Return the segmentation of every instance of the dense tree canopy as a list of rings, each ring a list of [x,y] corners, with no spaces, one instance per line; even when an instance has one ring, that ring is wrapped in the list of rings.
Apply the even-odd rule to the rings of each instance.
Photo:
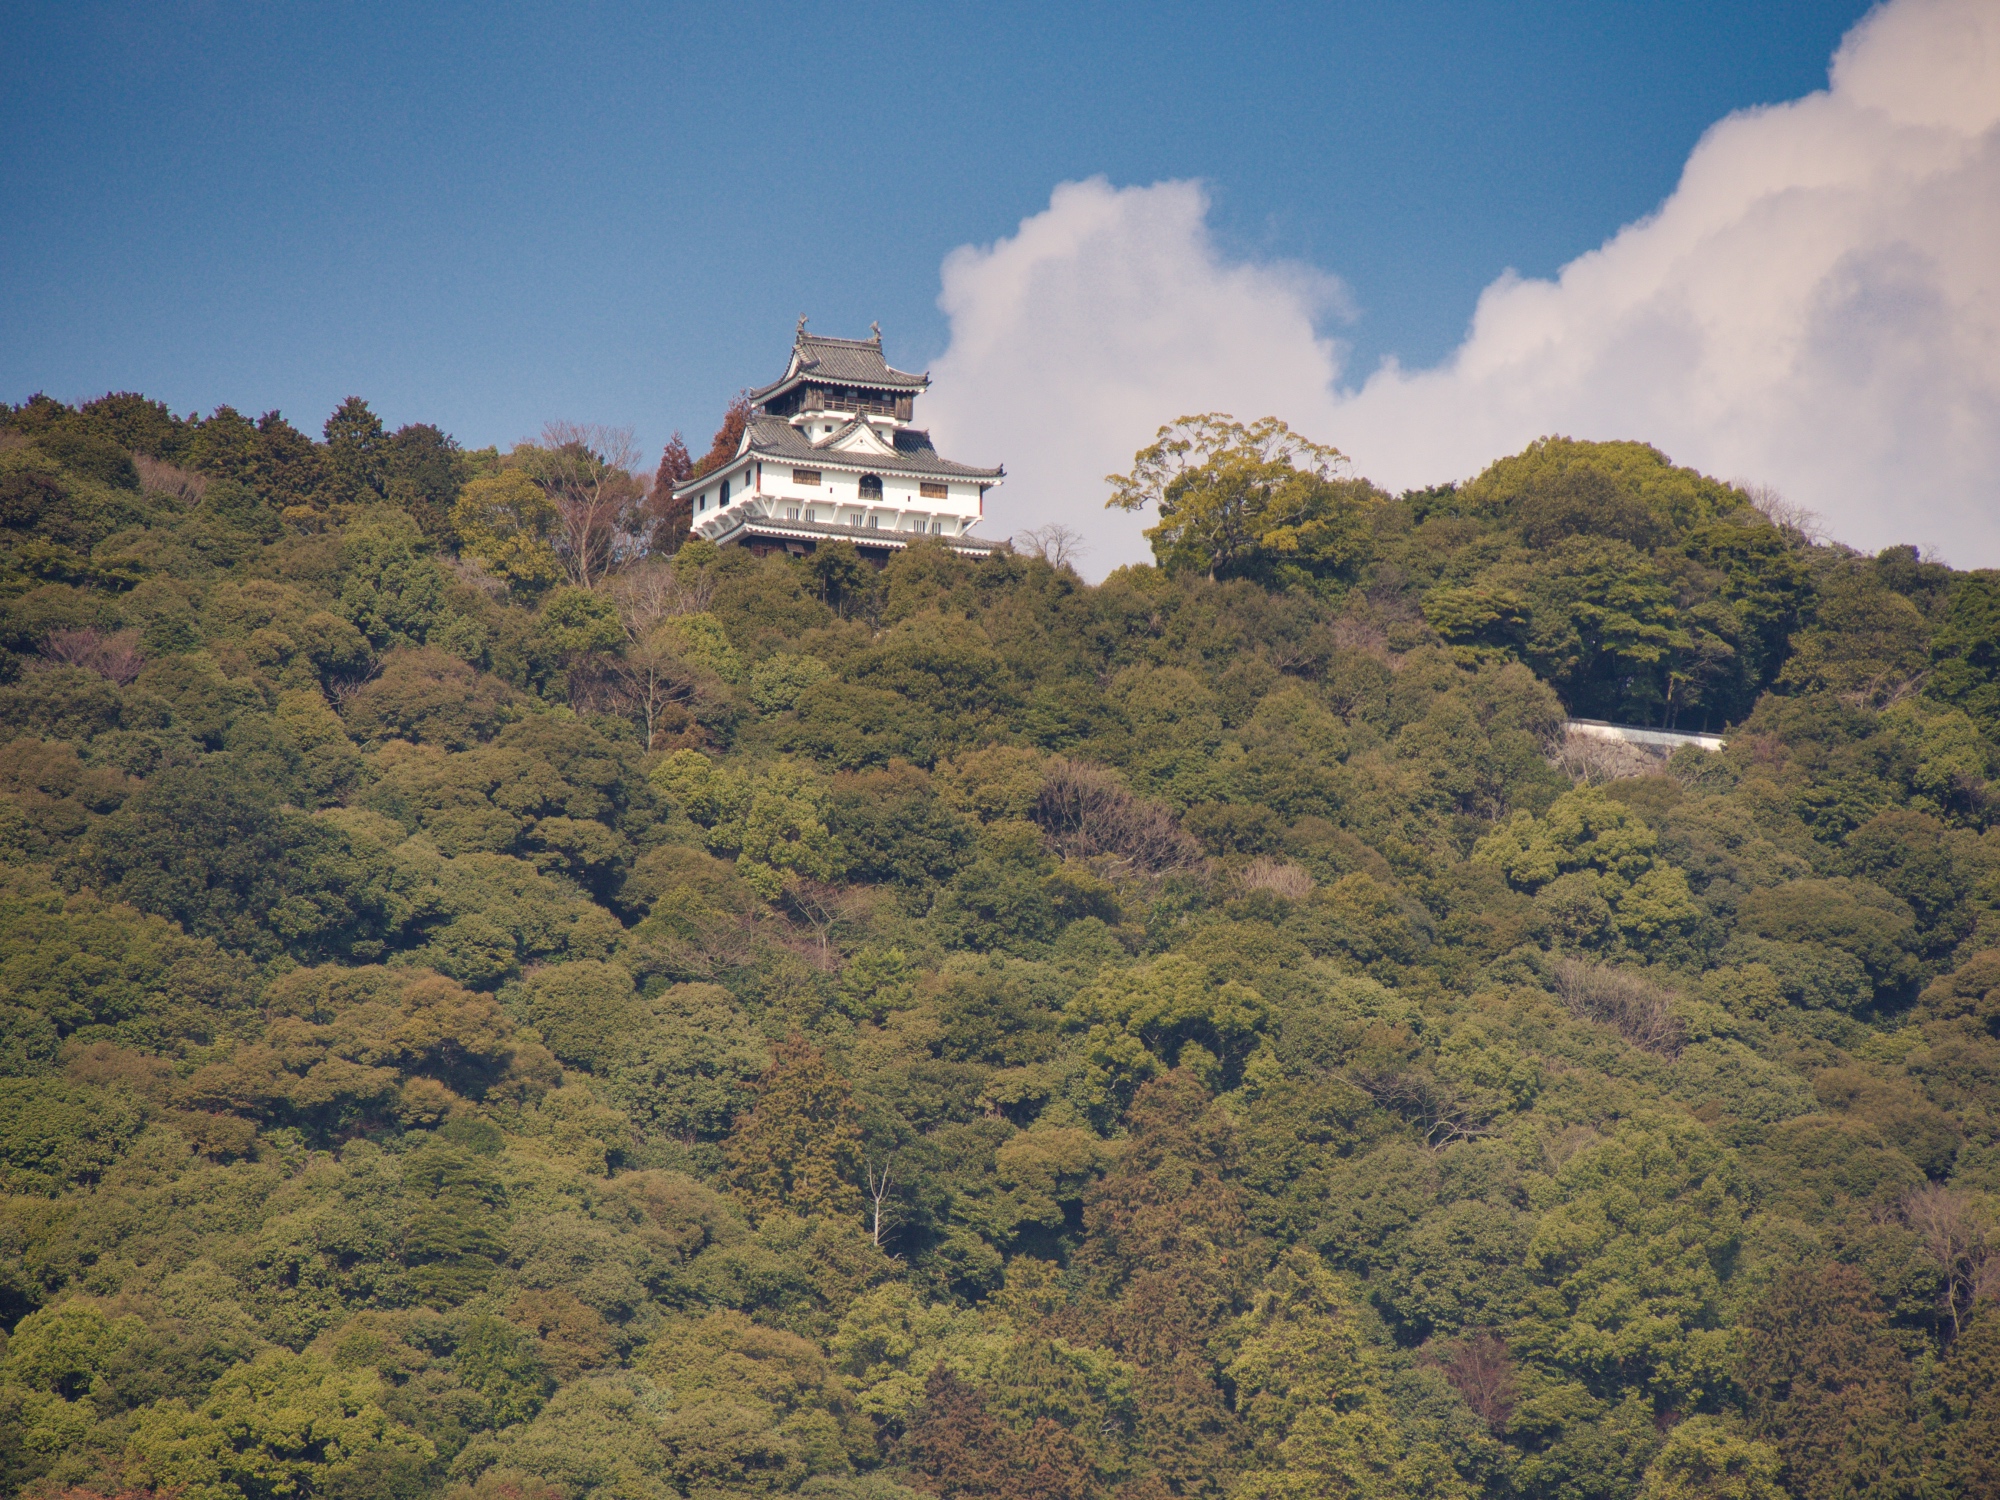
[[[593,428],[481,453],[346,400],[313,438],[276,413],[188,418],[132,394],[0,411],[0,1487],[40,1498],[553,1500],[1124,1500],[1499,1496],[1522,1500],[1989,1496],[2000,1443],[2000,578],[1817,543],[1645,445],[1546,439],[1463,485],[1389,496],[1280,424],[1188,417],[1137,456],[1114,501],[1156,508],[1156,561],[1090,586],[1041,557],[914,546],[878,572],[848,546],[763,561],[698,541]],[[1567,734],[1568,716],[1726,730],[1726,748],[1655,753]],[[663,488],[697,468],[682,446],[661,464]]]

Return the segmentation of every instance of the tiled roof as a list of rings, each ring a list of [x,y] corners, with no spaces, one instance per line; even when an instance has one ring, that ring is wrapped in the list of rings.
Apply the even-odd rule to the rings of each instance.
[[[962,535],[953,536],[776,518],[749,514],[710,539],[720,545],[748,535],[821,540],[847,540],[863,546],[903,548],[920,539],[939,542],[959,552],[983,556],[1000,549],[1001,542]]]
[[[800,360],[800,370],[749,394],[753,403],[761,402],[792,384],[812,380],[835,385],[860,386],[894,390],[921,390],[928,386],[928,376],[893,369],[886,364],[879,339],[850,340],[800,333],[794,345]]]
[[[826,446],[815,446],[802,431],[783,418],[755,413],[748,419],[748,450],[761,457],[799,463],[804,466],[886,473],[903,473],[940,478],[992,482],[1003,476],[1004,469],[968,466],[941,458],[926,431],[901,427],[894,432],[896,452],[894,456],[842,451]]]

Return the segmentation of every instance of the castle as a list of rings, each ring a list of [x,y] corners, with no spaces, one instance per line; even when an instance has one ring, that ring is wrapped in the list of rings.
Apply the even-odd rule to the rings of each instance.
[[[916,396],[929,387],[929,376],[892,369],[883,356],[879,325],[867,341],[808,335],[802,317],[785,374],[778,380],[749,394],[750,410],[742,439],[732,459],[674,489],[675,500],[689,503],[691,535],[757,552],[811,553],[822,541],[846,540],[877,565],[920,536],[933,536],[960,553],[984,556],[999,544],[969,535],[983,517],[986,493],[1001,482],[1005,469],[972,467],[941,458],[926,432],[911,425]]]

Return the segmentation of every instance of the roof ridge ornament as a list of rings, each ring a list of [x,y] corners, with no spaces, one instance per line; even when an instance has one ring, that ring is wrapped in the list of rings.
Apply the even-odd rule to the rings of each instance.
[[[808,315],[802,313],[798,319],[797,329],[795,335],[795,341],[804,337],[805,331],[808,321]]]
[[[879,346],[882,340],[882,336],[879,321],[873,321],[870,326],[872,337],[872,341]]]

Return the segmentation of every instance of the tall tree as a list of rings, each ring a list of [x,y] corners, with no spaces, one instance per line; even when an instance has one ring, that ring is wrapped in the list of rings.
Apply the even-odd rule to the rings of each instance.
[[[383,451],[387,498],[410,514],[428,539],[445,540],[450,536],[450,512],[470,474],[470,464],[456,440],[432,424],[407,424],[388,438]]]
[[[382,422],[361,397],[349,395],[327,419],[323,431],[326,444],[326,462],[335,498],[346,503],[362,503],[381,498],[386,493],[386,463],[389,441]]]
[[[637,550],[643,488],[632,472],[639,460],[630,429],[562,421],[546,424],[538,446],[517,454],[547,493],[557,515],[556,544],[569,581],[587,589],[601,582],[613,567]]]
[[[740,1119],[724,1147],[738,1188],[759,1215],[785,1211],[803,1215],[860,1210],[861,1196],[851,1181],[859,1135],[849,1082],[835,1071],[822,1052],[795,1031],[773,1050],[773,1065],[757,1085],[757,1104]]]
[[[1232,1493],[1244,1500],[1281,1500],[1299,1494],[1382,1496],[1422,1495],[1438,1500],[1467,1495],[1441,1451],[1408,1440],[1380,1393],[1381,1380],[1367,1347],[1353,1326],[1354,1300],[1313,1251],[1295,1246],[1271,1271],[1252,1311],[1237,1325],[1241,1346],[1227,1371],[1236,1391],[1236,1407],[1252,1437],[1254,1465]]]
[[[694,465],[681,432],[675,430],[664,449],[646,504],[649,522],[647,541],[648,550],[662,554],[671,554],[677,551],[691,530],[692,498],[675,499],[674,489],[693,475]]]
[[[1069,1430],[1043,1415],[1022,1433],[989,1411],[983,1392],[961,1380],[940,1362],[926,1382],[924,1403],[912,1417],[900,1450],[917,1486],[946,1500],[1084,1500],[1095,1491],[1090,1463],[1081,1445]]]
[[[1116,1167],[1090,1191],[1085,1203],[1086,1246],[1077,1261],[1093,1292],[1075,1331],[1100,1339],[1139,1367],[1140,1443],[1150,1464],[1179,1494],[1218,1493],[1240,1454],[1241,1431],[1225,1400],[1210,1342],[1246,1306],[1250,1269],[1242,1189],[1234,1182],[1235,1150],[1232,1128],[1194,1075],[1182,1068],[1153,1080],[1139,1090],[1128,1113],[1129,1138]]]
[[[188,425],[175,417],[165,404],[134,393],[109,393],[78,408],[91,427],[116,441],[122,447],[158,460],[177,461],[187,441]]]
[[[2000,1496],[2000,1295],[1982,1298],[1966,1326],[1952,1344],[1933,1388],[1946,1420],[1942,1459],[1955,1494],[1987,1500]]]
[[[902,1444],[903,1457],[925,1488],[945,1500],[1018,1500],[1021,1491],[1014,1470],[1018,1457],[1013,1433],[989,1411],[982,1395],[940,1363],[933,1369],[926,1384],[924,1404],[911,1421]]]
[[[1367,555],[1369,515],[1386,497],[1365,482],[1335,477],[1348,460],[1336,449],[1309,441],[1271,416],[1247,426],[1221,413],[1183,417],[1159,430],[1155,443],[1135,455],[1131,473],[1106,477],[1115,490],[1106,507],[1138,511],[1152,504],[1160,520],[1146,532],[1160,566],[1169,573],[1200,572],[1210,578],[1338,575]]]
[[[747,426],[750,407],[747,393],[739,393],[729,404],[707,454],[694,465],[691,478],[709,473],[735,456]]]
[[[1804,1500],[1885,1500],[1918,1494],[1923,1444],[1910,1390],[1911,1368],[1887,1323],[1876,1291],[1860,1272],[1840,1264],[1817,1271],[1794,1271],[1780,1281],[1748,1317],[1749,1343],[1740,1374],[1756,1431],[1773,1442],[1787,1462],[1791,1489]]]
[[[189,423],[191,435],[181,460],[212,477],[234,479],[250,487],[264,503],[303,521],[320,512],[326,501],[327,471],[325,451],[273,409],[253,423],[229,406],[220,406],[207,419]]]

